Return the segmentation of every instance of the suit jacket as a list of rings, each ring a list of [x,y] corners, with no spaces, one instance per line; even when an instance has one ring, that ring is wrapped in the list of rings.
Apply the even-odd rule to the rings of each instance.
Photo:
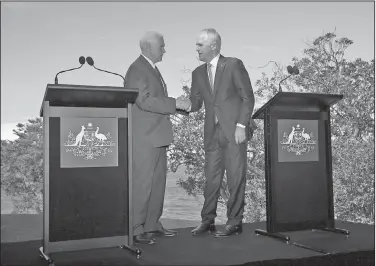
[[[198,67],[192,72],[192,80],[190,100],[191,100],[191,112],[199,110],[204,102],[205,106],[204,141],[205,150],[210,150],[210,141],[214,135],[215,117],[216,115],[225,135],[229,142],[235,144],[235,134],[236,124],[239,123],[246,126],[246,142],[250,137],[251,116],[254,108],[254,96],[249,76],[241,60],[220,55],[217,66],[214,83],[214,92],[212,92],[208,77],[206,63]]]
[[[156,71],[144,57],[141,54],[130,66],[126,74],[126,88],[139,88],[139,94],[135,103],[132,107],[132,117],[133,137],[135,145],[147,142],[154,147],[169,146],[173,140],[172,124],[170,120],[170,115],[176,113],[176,100],[165,95],[162,82]]]

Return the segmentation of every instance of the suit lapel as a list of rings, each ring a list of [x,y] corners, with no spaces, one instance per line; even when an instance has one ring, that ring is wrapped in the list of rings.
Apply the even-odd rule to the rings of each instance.
[[[140,60],[153,75],[160,81],[160,77],[159,79],[157,72],[156,71],[146,59],[145,59],[141,54],[139,58]]]
[[[139,58],[140,60],[146,67],[155,77],[161,85],[163,89],[164,90],[166,89],[161,79],[161,78],[157,72],[156,69],[154,69],[151,65],[144,57],[145,56],[140,55]],[[164,94],[168,93],[167,92],[166,90],[166,92],[164,91]]]
[[[225,60],[225,56],[224,58],[221,54],[220,56],[217,64],[215,77],[214,84],[214,95],[215,97],[218,91],[221,78],[226,65]]]

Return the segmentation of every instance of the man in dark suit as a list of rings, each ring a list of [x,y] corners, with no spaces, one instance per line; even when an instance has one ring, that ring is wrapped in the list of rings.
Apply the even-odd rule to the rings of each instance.
[[[166,85],[158,69],[155,64],[161,61],[165,50],[165,43],[162,35],[156,32],[147,32],[140,41],[140,46],[142,53],[131,65],[126,74],[126,88],[139,88],[139,93],[138,98],[132,108],[133,146],[133,178],[132,182],[133,188],[133,209],[134,239],[135,243],[154,244],[156,241],[154,236],[174,236],[178,233],[174,231],[165,229],[159,220],[162,214],[166,182],[167,164],[166,148],[173,140],[172,124],[170,120],[170,115],[175,114],[176,108],[182,105],[182,101],[168,97]]]
[[[205,173],[206,181],[204,191],[204,203],[201,214],[202,222],[198,227],[192,230],[192,235],[198,235],[208,231],[213,232],[215,237],[225,237],[242,232],[242,223],[245,201],[246,172],[247,162],[247,142],[250,137],[251,116],[254,108],[254,96],[249,76],[241,60],[220,55],[221,41],[220,35],[213,29],[206,29],[201,32],[196,43],[199,59],[206,63],[196,68],[192,73],[192,80],[190,100],[186,101],[185,110],[192,112],[199,111],[204,101],[205,107],[204,142],[205,156]],[[227,204],[227,215],[228,219],[225,228],[222,232],[216,231],[214,223],[221,184],[226,169],[227,181],[230,195]]]

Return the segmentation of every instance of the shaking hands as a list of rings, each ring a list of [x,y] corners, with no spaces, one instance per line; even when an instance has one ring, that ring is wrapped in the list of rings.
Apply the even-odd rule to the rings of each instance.
[[[176,100],[176,109],[185,110],[183,111],[189,112],[191,105],[191,103],[189,99],[185,99],[181,97],[178,97]]]

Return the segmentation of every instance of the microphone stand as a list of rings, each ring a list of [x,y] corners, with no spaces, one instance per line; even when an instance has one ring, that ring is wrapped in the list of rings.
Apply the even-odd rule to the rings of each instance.
[[[80,67],[79,67],[66,70],[61,71],[56,74],[55,79],[55,84],[58,84],[58,80],[57,76],[61,73],[67,72],[68,71],[80,69],[83,65],[82,63]]]
[[[290,74],[290,75],[283,79],[279,82],[279,92],[282,92],[281,83],[285,80],[292,76],[294,74]]]
[[[112,74],[119,76],[123,79],[123,84],[124,88],[126,84],[126,81],[124,77],[119,74],[104,70],[98,68],[93,65],[95,64],[91,65],[97,70]]]

